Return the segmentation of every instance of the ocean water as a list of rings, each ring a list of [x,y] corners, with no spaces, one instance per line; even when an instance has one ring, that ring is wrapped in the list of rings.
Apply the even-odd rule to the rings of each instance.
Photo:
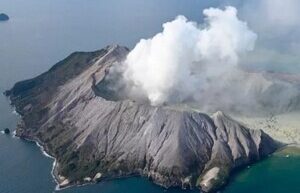
[[[139,39],[149,37],[161,30],[161,24],[172,19],[181,13],[194,21],[202,21],[201,14],[203,8],[219,5],[226,5],[228,1],[216,0],[153,0],[149,1],[133,0],[23,0],[0,0],[0,11],[8,14],[11,18],[9,22],[0,23],[0,89],[1,93],[13,85],[17,81],[38,75],[69,54],[74,51],[87,51],[99,49],[109,44],[120,44],[132,48]],[[35,144],[6,135],[0,134],[0,193],[50,193],[55,191],[55,184],[50,173],[53,160],[44,156]],[[300,175],[300,157],[295,155],[288,157],[283,153],[269,158],[244,170],[235,176],[226,188],[221,192],[230,193],[280,193],[284,192],[293,193],[299,193]],[[178,189],[166,190],[149,182],[145,179],[136,177],[103,182],[98,184],[66,189],[58,192],[67,193],[160,193],[166,192],[179,193],[199,191],[185,191]],[[0,96],[0,129],[7,127],[11,129],[15,128],[18,118],[13,112],[6,97]],[[230,2],[238,4],[238,0]]]

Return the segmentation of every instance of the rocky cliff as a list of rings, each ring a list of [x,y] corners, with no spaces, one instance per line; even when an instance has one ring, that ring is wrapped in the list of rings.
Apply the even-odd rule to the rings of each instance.
[[[177,186],[184,187],[198,187],[206,192],[215,190],[224,184],[233,170],[254,162],[275,151],[280,146],[261,130],[250,130],[219,111],[212,116],[189,110],[182,110],[164,106],[153,107],[146,103],[138,103],[131,100],[110,100],[110,95],[103,87],[103,80],[111,66],[117,64],[125,58],[128,52],[128,48],[117,46],[109,46],[99,51],[86,53],[76,52],[54,66],[50,70],[35,78],[16,83],[14,87],[5,93],[11,100],[17,112],[23,117],[17,129],[17,135],[23,138],[35,140],[42,144],[47,152],[56,158],[57,163],[54,171],[57,181],[63,186],[77,184],[111,178],[135,175],[142,175],[165,187]]]

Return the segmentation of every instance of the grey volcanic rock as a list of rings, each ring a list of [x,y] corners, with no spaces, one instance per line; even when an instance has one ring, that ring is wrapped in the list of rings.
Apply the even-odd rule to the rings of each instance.
[[[69,185],[104,179],[135,175],[147,176],[156,183],[166,187],[176,186],[185,187],[198,187],[205,191],[215,190],[224,184],[233,170],[258,160],[275,151],[280,146],[261,130],[250,130],[219,111],[211,116],[193,111],[173,109],[165,106],[155,107],[146,103],[142,104],[129,100],[110,100],[105,90],[102,82],[110,67],[117,64],[125,58],[129,50],[119,46],[110,46],[99,51],[88,53],[74,53],[54,66],[47,72],[35,78],[17,83],[12,89],[6,92],[18,113],[22,115],[22,120],[17,129],[17,135],[24,138],[36,140],[42,144],[47,152],[56,158],[57,162],[54,173],[61,186]]]
[[[10,134],[10,130],[7,128],[6,128],[3,130],[5,134]]]
[[[0,13],[0,21],[8,21],[9,20],[9,16],[3,13]]]

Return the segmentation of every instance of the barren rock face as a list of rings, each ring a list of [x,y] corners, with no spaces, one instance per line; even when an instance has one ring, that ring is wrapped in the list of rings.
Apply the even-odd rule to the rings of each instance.
[[[211,117],[205,114],[192,111],[178,110],[162,106],[156,107],[127,100],[109,100],[109,95],[99,88],[110,67],[124,59],[128,53],[128,49],[120,46],[110,46],[99,51],[88,53],[74,53],[56,65],[47,72],[33,79],[17,83],[11,90],[6,92],[16,109],[23,117],[16,134],[22,137],[37,140],[42,143],[46,150],[57,159],[55,174],[59,182],[63,183],[61,176],[68,180],[68,184],[83,183],[92,179],[112,178],[139,174],[149,177],[156,183],[164,186],[197,187],[205,191],[215,190],[225,183],[231,171],[236,168],[252,163],[275,151],[280,146],[261,130],[251,130],[246,128],[221,112],[217,112]]]

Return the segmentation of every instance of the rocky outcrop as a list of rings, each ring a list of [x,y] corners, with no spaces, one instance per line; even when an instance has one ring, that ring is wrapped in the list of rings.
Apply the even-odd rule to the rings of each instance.
[[[9,20],[9,16],[3,13],[0,13],[0,22],[3,21],[8,21]]]
[[[10,132],[9,128],[5,128],[4,130],[3,128],[3,133],[6,134],[10,134]]]
[[[104,79],[110,67],[117,64],[126,57],[129,49],[119,46],[110,46],[99,51],[87,53],[80,52],[74,53],[54,66],[47,72],[35,78],[17,83],[13,88],[5,93],[10,98],[18,113],[23,117],[17,129],[18,136],[39,141],[48,153],[55,157],[57,162],[54,173],[57,179],[63,186],[111,178],[135,175],[141,175],[149,177],[152,181],[165,187],[177,186],[184,187],[198,187],[205,191],[213,191],[224,184],[233,170],[254,162],[273,152],[278,148],[278,144],[261,130],[250,130],[221,112],[217,112],[211,117],[205,114],[189,110],[182,110],[164,106],[153,107],[146,103],[139,103],[129,100],[109,100],[109,94],[102,88]]]

